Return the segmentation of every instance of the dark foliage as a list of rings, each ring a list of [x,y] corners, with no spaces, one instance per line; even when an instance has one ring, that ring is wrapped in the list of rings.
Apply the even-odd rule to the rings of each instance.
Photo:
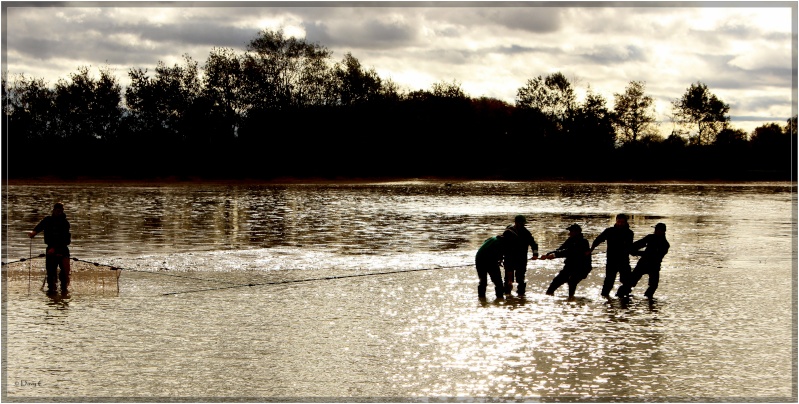
[[[228,49],[213,49],[200,77],[198,65],[187,56],[184,64],[170,67],[159,62],[152,77],[144,69],[130,69],[131,85],[124,90],[106,69],[95,79],[85,67],[50,89],[43,80],[18,77],[11,83],[3,77],[4,114],[3,137],[7,178],[54,176],[63,178],[92,177],[143,179],[162,177],[223,179],[428,177],[523,180],[563,179],[572,180],[791,180],[795,167],[796,116],[785,125],[767,124],[750,134],[727,127],[723,113],[708,125],[706,114],[698,122],[714,130],[714,137],[703,135],[693,142],[675,134],[666,139],[646,134],[645,125],[652,125],[645,104],[639,111],[625,104],[610,109],[603,98],[591,93],[582,104],[576,103],[569,79],[559,73],[530,80],[519,92],[516,106],[493,98],[469,98],[456,82],[434,84],[431,89],[401,93],[391,81],[381,79],[374,70],[365,70],[349,52],[340,63],[330,63],[331,52],[321,46],[285,36],[279,31],[262,31],[240,56]],[[619,99],[646,100],[643,83],[634,82]],[[727,107],[711,94],[711,102]],[[629,118],[622,120],[617,113],[623,110]],[[700,82],[692,88],[708,89]]]

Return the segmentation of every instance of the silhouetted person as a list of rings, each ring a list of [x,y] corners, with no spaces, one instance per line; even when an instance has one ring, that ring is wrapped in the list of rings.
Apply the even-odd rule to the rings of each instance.
[[[569,292],[568,290],[569,298],[573,300],[576,290],[577,284],[588,276],[591,270],[591,260],[589,243],[583,236],[581,227],[577,224],[573,224],[566,229],[569,231],[569,238],[556,250],[548,253],[541,258],[546,259],[565,258],[563,269],[554,278],[546,292],[547,295],[553,295],[558,288],[565,283],[568,284]]]
[[[605,279],[601,293],[602,297],[608,297],[614,285],[618,273],[622,285],[631,272],[630,261],[629,257],[634,235],[633,231],[629,229],[628,218],[625,214],[617,214],[615,225],[607,228],[592,242],[589,254],[599,245],[604,242],[607,242],[606,257]]]
[[[622,297],[627,297],[645,273],[649,275],[648,284],[648,288],[644,294],[647,298],[652,298],[659,284],[660,272],[662,260],[669,250],[670,246],[665,236],[667,226],[663,223],[659,223],[654,226],[655,230],[653,234],[650,234],[632,244],[632,255],[641,257],[629,277],[617,291],[617,296]],[[645,247],[643,252],[638,250]]]
[[[504,261],[505,271],[505,283],[504,281],[505,294],[510,294],[512,290],[512,285],[514,278],[517,283],[517,295],[524,296],[526,289],[525,275],[526,273],[528,245],[532,250],[532,259],[538,258],[538,246],[534,238],[530,232],[525,226],[527,221],[524,215],[517,215],[514,219],[514,224],[508,226],[503,234],[504,240],[506,244]]]
[[[478,250],[475,258],[477,271],[479,279],[478,292],[478,298],[486,298],[487,280],[489,276],[494,286],[497,299],[504,299],[502,279],[500,265],[503,260],[504,250],[504,244],[503,235],[488,238]]]
[[[51,215],[46,217],[29,233],[29,237],[32,238],[42,231],[44,232],[44,241],[47,246],[46,253],[46,267],[48,290],[48,294],[56,293],[56,280],[60,280],[61,292],[67,294],[70,280],[70,264],[69,260],[70,254],[68,246],[71,242],[70,225],[64,212],[64,207],[62,203],[56,203],[54,207]],[[62,270],[58,273],[59,266]]]

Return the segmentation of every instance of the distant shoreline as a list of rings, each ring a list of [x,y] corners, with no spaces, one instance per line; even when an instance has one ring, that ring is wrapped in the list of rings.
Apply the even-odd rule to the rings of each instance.
[[[174,176],[147,178],[87,177],[63,178],[52,176],[46,177],[16,178],[5,178],[3,182],[7,185],[92,184],[114,184],[122,186],[159,185],[188,185],[199,184],[222,185],[320,185],[402,183],[402,182],[439,183],[446,185],[455,185],[459,183],[480,182],[510,182],[588,184],[768,184],[789,184],[796,185],[796,180],[764,179],[618,179],[580,179],[558,178],[520,179],[496,178],[458,178],[436,177],[375,177],[329,178],[313,177],[309,178],[295,177],[284,177],[271,179],[249,178],[236,178],[232,179],[197,177],[180,177]]]

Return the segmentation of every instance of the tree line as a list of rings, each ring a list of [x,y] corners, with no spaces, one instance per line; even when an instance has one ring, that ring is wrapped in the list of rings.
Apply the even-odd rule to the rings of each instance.
[[[119,177],[128,178],[181,177],[270,179],[279,177],[364,178],[391,177],[428,177],[506,179],[653,180],[663,179],[789,180],[795,171],[796,115],[782,126],[772,122],[747,133],[730,125],[729,107],[700,82],[693,83],[672,104],[672,131],[668,137],[661,137],[652,97],[646,94],[646,82],[632,80],[623,92],[615,94],[612,107],[603,96],[591,92],[579,103],[573,83],[560,72],[530,79],[518,89],[514,105],[494,98],[468,96],[457,81],[434,83],[430,89],[410,91],[366,68],[349,52],[338,62],[324,46],[284,35],[282,30],[261,30],[240,54],[230,48],[213,48],[203,66],[187,55],[173,67],[159,61],[153,72],[133,67],[127,73],[131,83],[124,89],[108,68],[100,68],[98,78],[85,66],[51,86],[42,79],[16,75],[12,80],[3,75],[3,138],[8,177]]]

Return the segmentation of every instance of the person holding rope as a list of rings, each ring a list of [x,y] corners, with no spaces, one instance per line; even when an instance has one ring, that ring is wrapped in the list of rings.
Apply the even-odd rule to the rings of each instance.
[[[586,278],[592,269],[589,243],[583,236],[581,227],[577,224],[572,224],[567,229],[569,232],[569,238],[556,250],[548,253],[540,258],[544,259],[565,258],[563,269],[554,278],[545,294],[552,296],[557,289],[566,282],[568,285],[568,295],[570,300],[574,299],[577,285],[580,281]]]
[[[648,287],[644,294],[647,298],[652,299],[655,292],[659,284],[660,272],[662,260],[669,251],[670,245],[666,238],[666,225],[663,223],[656,223],[654,233],[648,235],[632,244],[632,255],[641,257],[629,277],[617,291],[616,297],[627,298],[631,292],[645,273],[649,275],[648,283]],[[641,252],[640,249],[645,247],[645,251]]]
[[[532,259],[538,259],[538,245],[530,232],[525,226],[527,221],[524,215],[517,215],[514,219],[514,224],[508,226],[503,234],[506,245],[506,250],[504,258],[505,273],[504,290],[505,294],[511,294],[514,277],[517,284],[517,294],[521,297],[525,295],[526,289],[525,275],[528,258],[527,257],[528,245],[532,250]]]
[[[486,298],[487,280],[489,276],[494,285],[497,300],[504,300],[504,290],[500,266],[503,260],[504,250],[504,237],[500,235],[486,239],[477,252],[475,259],[479,281],[478,290],[478,298],[482,299]]]
[[[606,228],[592,243],[588,254],[590,255],[597,246],[607,241],[605,278],[601,294],[602,297],[608,298],[613,287],[618,273],[620,282],[623,284],[631,272],[630,261],[630,251],[634,236],[634,232],[630,228],[628,222],[628,217],[624,214],[617,214],[614,226]]]
[[[48,287],[47,294],[55,294],[57,290],[55,281],[59,280],[62,294],[68,293],[68,288],[70,281],[70,252],[68,246],[71,242],[70,225],[64,212],[64,205],[59,202],[54,205],[51,215],[46,217],[29,233],[29,237],[33,239],[39,232],[44,232],[44,241],[47,246],[46,253],[46,276]],[[61,270],[59,274],[58,270],[59,266]]]

